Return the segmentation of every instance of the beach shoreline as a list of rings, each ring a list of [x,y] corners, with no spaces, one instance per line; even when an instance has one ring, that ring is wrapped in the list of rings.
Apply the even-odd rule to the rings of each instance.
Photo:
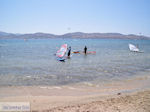
[[[58,86],[0,86],[0,102],[29,102],[31,106],[31,111],[42,112],[71,112],[75,112],[79,109],[79,112],[85,111],[94,112],[100,112],[98,111],[106,112],[104,111],[113,112],[119,111],[123,112],[130,111],[134,112],[141,111],[147,112],[149,111],[149,107],[148,106],[150,103],[150,88],[148,88],[149,82],[149,78],[142,77],[141,79],[140,77],[135,80],[126,80],[123,82],[113,82],[102,85],[95,85],[87,82],[83,84]],[[136,108],[133,108],[134,106],[135,104]],[[105,108],[108,107],[110,108]],[[132,108],[131,107],[132,104]]]
[[[1,102],[29,102],[31,107],[31,112],[75,112],[77,111],[82,112],[86,111],[87,112],[129,112],[149,112],[150,110],[150,89],[145,90],[147,89],[136,92],[128,93],[118,93],[111,95],[93,95],[69,96],[65,95],[61,96],[62,95],[49,96],[45,96],[41,95],[37,96],[32,95],[20,96],[1,97],[0,103]]]

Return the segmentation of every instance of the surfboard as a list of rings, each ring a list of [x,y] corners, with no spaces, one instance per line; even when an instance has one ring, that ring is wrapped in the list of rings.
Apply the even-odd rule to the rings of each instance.
[[[96,54],[96,51],[88,51],[87,54]]]
[[[80,51],[74,51],[71,53],[80,53]]]
[[[65,58],[57,58],[58,62],[59,61],[65,62]]]

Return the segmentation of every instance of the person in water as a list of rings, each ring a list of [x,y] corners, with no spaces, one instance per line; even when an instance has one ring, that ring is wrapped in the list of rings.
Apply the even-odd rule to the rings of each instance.
[[[86,55],[87,53],[87,47],[85,45],[84,52]]]
[[[68,55],[67,53],[68,57],[70,57],[71,51],[71,45],[68,49]]]

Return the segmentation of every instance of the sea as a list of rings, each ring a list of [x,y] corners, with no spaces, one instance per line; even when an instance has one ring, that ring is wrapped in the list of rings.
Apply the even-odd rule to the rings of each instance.
[[[120,39],[30,39],[26,40],[22,39],[0,39],[0,86],[28,86],[47,85],[52,86],[87,83],[98,84],[110,82],[115,81],[120,81],[130,79],[139,76],[150,76],[150,40],[142,40]],[[55,54],[64,43],[71,47],[71,51],[83,51],[85,46],[87,46],[87,51],[96,51],[96,54],[88,54],[86,55],[82,53],[80,54],[76,54],[72,53],[70,59],[68,59],[64,62],[58,61]],[[130,43],[138,46],[142,53],[130,52],[128,45]]]

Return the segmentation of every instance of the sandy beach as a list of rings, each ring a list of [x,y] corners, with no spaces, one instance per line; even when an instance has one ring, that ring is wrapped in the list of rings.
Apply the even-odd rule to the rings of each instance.
[[[106,98],[104,99],[97,97],[97,101],[85,102],[87,103],[73,105],[71,106],[62,106],[50,109],[45,111],[46,112],[150,112],[150,90],[146,91],[140,92],[130,95],[122,95],[114,96],[111,98]]]
[[[128,80],[121,82],[113,82],[102,85],[96,85],[88,83],[85,83],[81,85],[77,85],[57,86],[6,86],[1,86],[0,89],[0,102],[30,102],[32,112],[149,112],[150,110],[150,90],[148,87],[149,82],[150,82],[148,77],[143,77],[145,78],[138,78],[135,80]]]

